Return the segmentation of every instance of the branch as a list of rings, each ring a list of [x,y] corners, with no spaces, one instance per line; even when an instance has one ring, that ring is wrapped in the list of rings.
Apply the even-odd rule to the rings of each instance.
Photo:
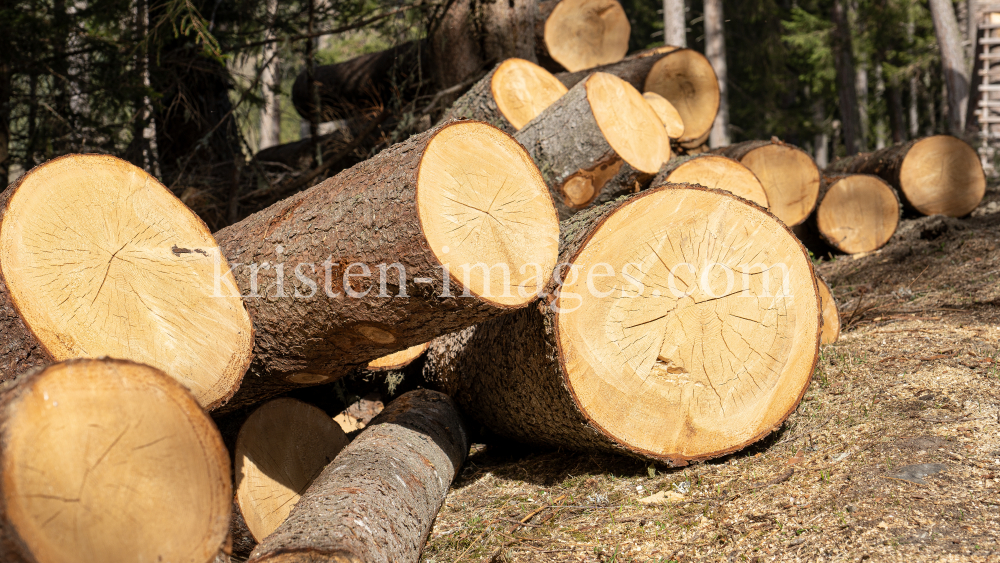
[[[311,39],[327,35],[337,34],[367,26],[371,24],[396,14],[404,12],[416,7],[418,7],[414,5],[397,8],[374,16],[351,23],[341,27],[314,33],[302,34],[281,38],[273,38],[249,43],[236,47],[228,49],[224,52],[231,52],[278,42],[303,40],[304,39]]]

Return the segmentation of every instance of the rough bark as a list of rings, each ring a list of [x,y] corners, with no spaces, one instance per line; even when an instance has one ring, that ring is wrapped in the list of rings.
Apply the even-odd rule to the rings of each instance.
[[[719,83],[720,101],[718,114],[711,130],[709,143],[712,148],[730,145],[726,49],[724,27],[723,4],[722,0],[704,0],[705,54],[712,65]]]
[[[832,38],[837,78],[837,89],[845,147],[847,154],[853,154],[859,151],[861,134],[860,116],[858,105],[850,29],[847,19],[847,11],[844,0],[834,0],[832,15],[834,26]]]
[[[409,393],[392,402],[316,479],[303,495],[285,522],[255,549],[250,560],[255,562],[274,561],[309,563],[359,561],[367,563],[393,563],[416,562],[450,485],[467,454],[468,446],[464,424],[451,399],[434,391],[422,390]]]
[[[962,38],[951,0],[929,0],[929,5],[941,55],[942,69],[947,87],[949,131],[957,135],[964,133],[964,124],[969,96],[969,73],[962,45]]]
[[[678,50],[677,47],[668,46],[651,49],[629,56],[621,61],[577,72],[561,72],[555,75],[568,88],[572,88],[595,72],[603,72],[614,75],[629,83],[641,92],[644,91],[645,81],[652,67],[663,57]]]
[[[560,0],[539,0],[536,14],[534,39],[535,43],[535,54],[536,60],[540,66],[553,73],[565,71],[564,67],[553,59],[548,52],[544,39],[544,29],[546,20]]]
[[[499,109],[492,93],[492,80],[500,64],[497,64],[489,73],[475,84],[468,91],[452,104],[442,117],[440,123],[456,119],[473,119],[488,123],[509,134],[513,135],[517,131]]]
[[[676,45],[682,47],[687,47],[686,34],[686,19],[685,0],[663,0],[664,42],[668,45]]]
[[[254,359],[238,392],[223,410],[229,411],[296,388],[334,381],[376,358],[413,346],[504,312],[509,308],[465,292],[459,279],[447,274],[427,244],[416,203],[417,176],[423,153],[436,134],[451,124],[411,137],[364,162],[215,234],[224,255],[228,258],[256,329]],[[405,284],[399,284],[399,269],[390,265],[399,263],[405,273]],[[386,267],[384,277],[378,265]]]

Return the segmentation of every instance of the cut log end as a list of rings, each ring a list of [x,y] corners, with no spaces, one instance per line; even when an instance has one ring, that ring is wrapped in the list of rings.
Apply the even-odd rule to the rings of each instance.
[[[501,63],[493,75],[491,82],[491,91],[499,110],[516,130],[520,129],[560,97],[567,92],[567,88],[552,74],[538,65],[524,59],[512,58]]]
[[[841,326],[839,312],[836,302],[829,287],[822,278],[817,277],[817,283],[821,304],[823,324],[821,336],[821,344],[831,344],[836,342],[839,338],[840,330]]]
[[[941,214],[953,217],[960,217],[968,214],[978,206],[985,194],[986,179],[978,154],[971,146],[957,138],[945,134],[926,138],[916,142],[907,152],[899,171],[900,187],[909,203],[919,212],[925,215]]]
[[[25,561],[68,562],[180,561],[208,563],[220,552],[228,532],[231,498],[228,455],[216,428],[187,391],[157,369],[120,360],[75,360],[55,365],[27,377],[3,404],[3,503],[7,525],[30,554],[21,554]]]
[[[795,147],[781,143],[770,143],[750,151],[739,160],[757,176],[766,191],[770,211],[789,226],[799,225],[809,216],[815,207],[819,192],[821,179],[819,170],[812,158],[805,152]]]
[[[663,124],[669,138],[674,139],[679,139],[683,137],[684,129],[684,124],[683,119],[675,107],[670,102],[660,95],[654,92],[647,92],[642,95],[652,107]]]
[[[149,364],[173,376],[192,391],[204,407],[215,407],[233,394],[250,362],[253,339],[252,326],[232,274],[208,228],[193,212],[145,171],[119,159],[102,155],[68,155],[31,170],[12,190],[0,228],[0,269],[19,314],[51,357],[56,361],[79,357],[118,357]]]
[[[655,111],[634,87],[614,75],[603,73],[595,73],[586,82],[587,99],[596,122],[605,139],[619,157],[635,169],[648,174],[656,174],[670,150],[670,140]]]
[[[546,20],[544,27],[544,42],[551,57],[569,71],[573,72],[619,61],[626,56],[631,29],[628,19],[621,5],[616,0],[561,0]]]
[[[636,453],[680,464],[737,450],[771,431],[792,412],[807,387],[818,352],[819,304],[814,273],[805,251],[789,230],[766,211],[718,191],[668,186],[639,197],[604,219],[572,262],[584,269],[605,266],[607,270],[570,278],[560,289],[556,320],[561,362],[576,403],[588,419],[612,440]]]
[[[410,364],[424,353],[430,345],[429,341],[428,343],[417,345],[372,361],[367,365],[367,369],[380,371],[400,369]]]
[[[720,90],[716,75],[708,59],[698,52],[688,49],[679,49],[663,57],[652,67],[645,81],[644,91],[658,94],[670,102],[681,116],[684,126],[684,132],[679,141],[683,144],[706,138],[714,122],[720,103]]]
[[[421,224],[431,251],[465,289],[485,300],[507,308],[521,306],[534,298],[556,263],[558,251],[558,221],[547,186],[528,154],[513,138],[484,123],[464,121],[442,128],[431,141],[422,158],[417,183],[417,204]]]
[[[236,500],[250,533],[259,542],[269,535],[283,522],[311,482],[349,441],[339,425],[321,409],[293,399],[283,398],[266,403],[254,412],[243,425],[238,436],[235,450]]]
[[[899,226],[900,203],[891,187],[879,177],[867,175],[850,175],[833,179],[816,210],[816,225],[824,240],[840,251],[850,254],[875,251],[885,245]]]
[[[708,188],[724,190],[752,202],[765,208],[769,207],[767,195],[762,184],[753,172],[735,160],[718,155],[702,155],[695,158],[690,158],[676,167],[660,181],[678,184],[697,184]]]

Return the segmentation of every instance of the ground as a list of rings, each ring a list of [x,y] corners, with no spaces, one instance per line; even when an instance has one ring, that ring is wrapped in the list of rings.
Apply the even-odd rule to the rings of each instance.
[[[867,256],[818,260],[817,269],[834,288],[844,327],[839,342],[824,347],[811,385],[798,409],[777,432],[751,448],[719,460],[673,469],[620,457],[476,444],[430,533],[423,562],[661,562],[699,560],[752,561],[818,560],[855,561],[1000,561],[1000,286],[1000,189],[993,187],[973,217],[962,219],[935,217],[906,220],[888,246]],[[665,491],[663,503],[646,505],[639,500]]]

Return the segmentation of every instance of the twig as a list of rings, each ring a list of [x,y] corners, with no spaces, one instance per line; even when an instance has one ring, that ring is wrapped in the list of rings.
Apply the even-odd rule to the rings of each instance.
[[[266,45],[278,42],[289,41],[296,41],[306,39],[312,39],[323,36],[337,34],[363,27],[397,14],[418,7],[415,5],[396,8],[383,13],[336,28],[312,33],[302,34],[286,37],[268,39],[244,44],[226,50],[225,52],[232,52],[254,47]]]
[[[499,520],[505,521],[516,525],[510,532],[516,531],[517,528],[521,526],[526,526],[538,528],[543,526],[536,524],[531,524],[526,522],[504,517],[500,517]]]

